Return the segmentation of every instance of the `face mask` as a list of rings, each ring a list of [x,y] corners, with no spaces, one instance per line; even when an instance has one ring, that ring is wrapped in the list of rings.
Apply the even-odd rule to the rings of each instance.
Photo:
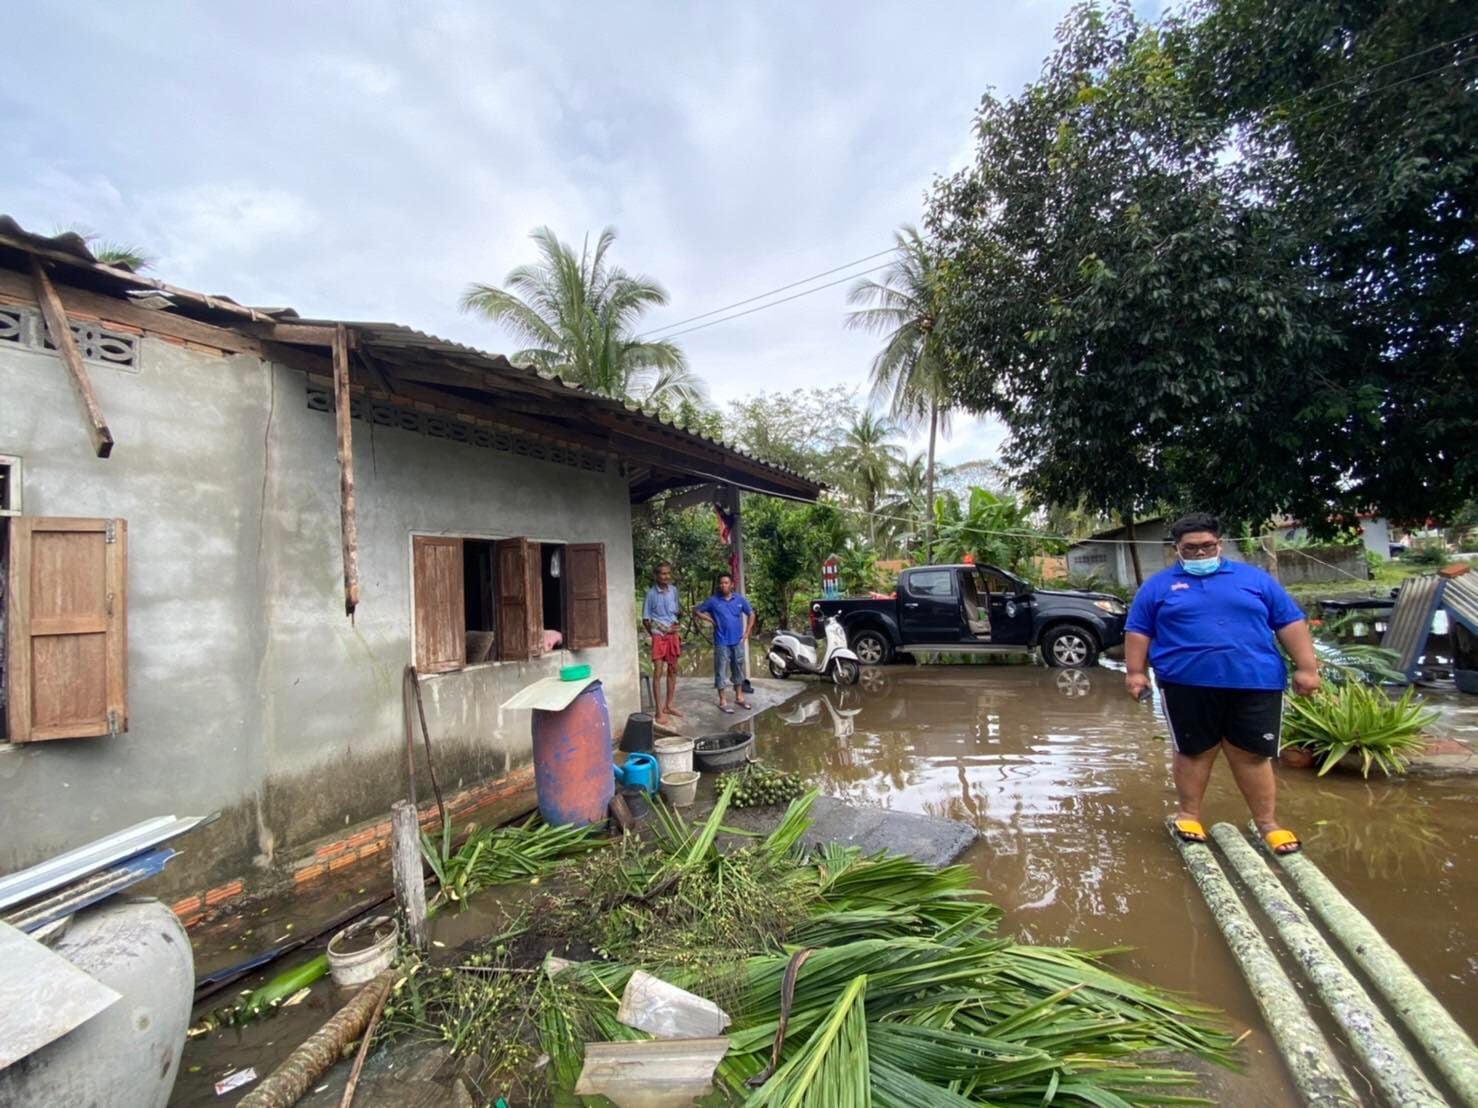
[[[1219,567],[1220,557],[1209,557],[1197,559],[1182,559],[1182,566],[1188,573],[1198,576],[1212,575]]]

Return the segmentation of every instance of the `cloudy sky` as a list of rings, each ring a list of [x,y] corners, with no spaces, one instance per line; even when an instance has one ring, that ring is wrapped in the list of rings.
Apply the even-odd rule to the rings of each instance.
[[[886,249],[897,224],[918,220],[930,180],[968,158],[971,114],[986,87],[1012,91],[1036,74],[1067,3],[978,0],[974,3],[547,3],[196,4],[53,0],[12,11],[0,103],[0,209],[36,231],[75,225],[146,249],[164,280],[254,304],[292,306],[305,315],[396,321],[493,351],[511,349],[511,338],[455,308],[467,281],[496,281],[533,255],[527,232],[546,223],[568,240],[614,224],[619,264],[661,280],[672,302],[651,324],[675,323]],[[843,330],[845,284],[679,338],[715,398],[864,380],[875,340]],[[1001,437],[991,424],[961,419],[943,455],[952,462],[993,455]]]

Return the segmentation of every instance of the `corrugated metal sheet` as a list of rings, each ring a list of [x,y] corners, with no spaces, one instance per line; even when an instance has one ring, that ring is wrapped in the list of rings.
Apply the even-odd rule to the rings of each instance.
[[[95,873],[38,900],[33,900],[3,918],[4,922],[24,932],[32,933],[52,922],[70,915],[162,872],[165,866],[177,853],[169,847],[161,847],[133,857],[117,865]]]
[[[0,909],[4,909],[60,888],[148,850],[215,819],[215,815],[183,818],[170,815],[150,819],[44,862],[0,879]]]
[[[1415,680],[1417,667],[1429,635],[1433,618],[1441,600],[1445,579],[1433,575],[1409,578],[1402,585],[1381,645],[1396,652],[1398,659],[1394,668],[1405,674],[1408,681]]]
[[[1449,614],[1475,634],[1478,634],[1478,574],[1471,571],[1463,575],[1449,580],[1442,595],[1442,606]]]
[[[530,366],[514,366],[505,356],[492,354],[392,322],[302,318],[292,308],[256,308],[242,305],[228,297],[200,293],[122,268],[100,264],[88,248],[86,240],[72,231],[50,237],[27,231],[9,216],[0,215],[0,245],[43,256],[69,265],[88,278],[84,283],[135,304],[182,315],[227,328],[288,321],[311,325],[346,324],[368,345],[416,350],[434,357],[468,359],[489,372],[542,384],[556,397],[629,416],[635,433],[671,432],[697,446],[720,450],[776,478],[782,494],[815,500],[824,486],[792,470],[757,457],[732,445],[692,430],[634,402],[603,396]]]

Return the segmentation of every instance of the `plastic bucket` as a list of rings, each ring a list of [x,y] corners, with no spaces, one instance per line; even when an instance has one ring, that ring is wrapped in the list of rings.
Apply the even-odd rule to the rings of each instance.
[[[693,759],[694,743],[693,739],[676,737],[658,739],[654,741],[653,749],[659,764],[659,773],[664,779],[668,774],[680,772],[689,772],[693,770]]]
[[[536,793],[539,811],[544,821],[554,826],[573,825],[581,826],[604,822],[615,788],[612,766],[612,740],[609,714],[600,682],[595,682],[579,694],[566,708],[557,711],[533,710],[532,729]]]
[[[652,751],[654,738],[652,715],[644,712],[639,712],[629,715],[620,744],[622,750],[628,753],[646,753]]]
[[[661,790],[668,803],[675,807],[688,807],[695,801],[698,782],[701,775],[695,771],[679,771],[662,775],[661,782]]]
[[[332,979],[339,987],[351,987],[365,984],[389,967],[394,961],[398,940],[398,923],[390,916],[377,916],[354,923],[338,932],[330,941],[327,948],[327,958]],[[375,937],[373,942],[359,949],[348,951],[342,950],[351,940],[361,936],[368,931]]]

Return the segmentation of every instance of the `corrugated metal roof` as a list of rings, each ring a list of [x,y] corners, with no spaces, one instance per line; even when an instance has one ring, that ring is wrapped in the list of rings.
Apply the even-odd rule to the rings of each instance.
[[[1471,570],[1467,573],[1448,580],[1442,599],[1443,608],[1472,632],[1478,635],[1478,575]]]
[[[792,486],[792,492],[814,499],[825,486],[787,467],[762,459],[727,442],[693,430],[659,412],[630,400],[607,397],[532,366],[516,366],[505,357],[392,322],[304,318],[291,308],[245,306],[228,297],[201,293],[173,286],[157,279],[98,262],[81,236],[72,231],[49,237],[26,231],[11,217],[0,214],[0,257],[7,247],[62,262],[89,276],[91,286],[141,306],[177,313],[225,327],[281,322],[328,326],[343,323],[374,344],[417,350],[431,355],[475,360],[481,369],[543,383],[570,400],[633,416],[636,420],[676,434],[696,445],[719,450],[774,476],[780,486]]]
[[[1408,681],[1414,680],[1421,656],[1429,635],[1434,615],[1441,599],[1445,579],[1432,575],[1409,578],[1402,584],[1385,633],[1382,638],[1381,646],[1396,652],[1399,657],[1394,668],[1405,674]]]

